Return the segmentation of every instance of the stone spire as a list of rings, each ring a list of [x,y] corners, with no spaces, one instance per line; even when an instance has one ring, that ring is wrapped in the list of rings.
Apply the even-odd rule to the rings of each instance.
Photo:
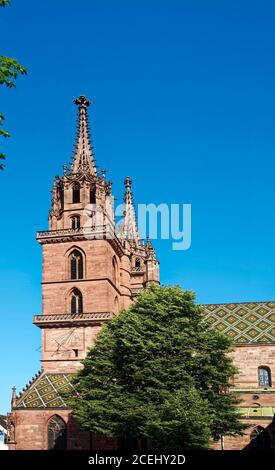
[[[14,409],[16,406],[17,400],[16,391],[16,387],[13,387],[12,390],[11,406],[11,409]]]
[[[78,116],[77,135],[73,158],[71,166],[71,173],[89,173],[90,175],[97,176],[97,171],[94,159],[93,158],[94,154],[89,133],[88,118],[87,108],[89,107],[91,103],[85,96],[82,95],[73,101],[78,107]]]
[[[127,239],[127,240],[135,242],[136,245],[139,245],[140,243],[136,220],[136,216],[134,207],[132,191],[131,186],[132,182],[130,178],[127,176],[124,182],[125,186],[124,209],[124,216],[121,233],[123,238]]]
[[[146,240],[145,247],[146,254],[149,260],[150,259],[156,260],[156,255],[155,250],[153,246],[149,235],[148,235]]]

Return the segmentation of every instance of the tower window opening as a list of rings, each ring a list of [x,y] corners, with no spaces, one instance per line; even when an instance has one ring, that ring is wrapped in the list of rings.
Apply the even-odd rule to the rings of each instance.
[[[61,207],[63,210],[64,206],[64,191],[62,187],[60,190],[60,195]]]
[[[74,289],[71,295],[71,314],[76,314],[83,313],[83,300],[81,292],[76,289]]]
[[[75,216],[71,217],[71,228],[74,229],[79,229],[80,227],[80,216],[76,215],[78,216]]]
[[[72,202],[75,203],[79,203],[80,201],[80,187],[78,183],[75,183],[73,186]]]
[[[135,263],[135,267],[137,271],[141,270],[141,263],[139,258],[136,258]]]
[[[72,280],[83,279],[83,256],[81,252],[77,250],[75,250],[71,253],[70,258],[70,279]]]
[[[96,194],[94,189],[92,187],[90,190],[90,203],[92,204],[96,204]]]

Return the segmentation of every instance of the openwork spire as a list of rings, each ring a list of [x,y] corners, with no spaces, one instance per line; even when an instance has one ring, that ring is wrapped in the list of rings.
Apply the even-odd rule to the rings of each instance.
[[[127,176],[124,182],[125,186],[124,210],[124,218],[122,228],[122,234],[123,238],[127,239],[130,241],[134,241],[136,245],[140,244],[138,231],[136,221],[136,216],[134,207],[132,191],[131,186],[132,182],[130,178]]]
[[[95,176],[97,176],[97,169],[93,158],[94,154],[89,133],[88,118],[87,108],[89,107],[91,103],[85,96],[82,95],[73,101],[78,107],[78,116],[77,135],[73,158],[71,169],[72,173],[76,173],[85,172]]]

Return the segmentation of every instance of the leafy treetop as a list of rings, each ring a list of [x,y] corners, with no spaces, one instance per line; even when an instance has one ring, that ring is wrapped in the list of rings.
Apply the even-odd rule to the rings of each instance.
[[[142,293],[127,311],[123,311],[115,318],[103,327],[94,346],[83,362],[84,368],[75,376],[74,383],[76,394],[66,397],[68,404],[73,409],[73,414],[83,430],[99,433],[109,437],[146,441],[148,446],[158,449],[177,448],[198,449],[207,448],[212,438],[217,439],[222,435],[241,434],[243,428],[236,406],[239,402],[235,394],[229,393],[229,388],[236,370],[228,353],[231,351],[231,341],[225,336],[209,328],[201,309],[195,302],[193,293],[177,287],[161,287],[153,285]]]
[[[15,81],[20,73],[23,75],[27,73],[26,69],[21,65],[17,61],[17,60],[6,56],[0,55],[0,85],[5,85],[9,88],[13,88],[17,86],[16,85]],[[0,134],[4,137],[9,137],[10,135],[8,131],[3,128],[4,114],[0,112]],[[0,0],[0,7],[4,7],[10,4],[10,0]],[[0,160],[5,160],[5,155],[0,152]],[[4,167],[3,163],[0,163],[0,169],[3,169]]]

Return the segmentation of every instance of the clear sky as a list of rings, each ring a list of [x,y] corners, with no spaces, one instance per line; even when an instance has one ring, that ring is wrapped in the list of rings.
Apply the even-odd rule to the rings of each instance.
[[[32,325],[32,314],[41,312],[41,249],[35,239],[36,230],[47,229],[47,217],[50,204],[50,190],[54,175],[62,173],[62,165],[70,161],[75,134],[76,109],[71,100],[80,94],[85,94],[94,101],[90,112],[90,124],[98,167],[107,167],[107,175],[113,182],[114,193],[119,201],[123,195],[123,180],[126,175],[132,176],[135,201],[145,203],[191,203],[193,212],[192,245],[188,251],[172,251],[170,240],[155,242],[160,263],[162,283],[179,284],[185,288],[196,290],[198,302],[209,303],[267,300],[275,300],[275,136],[274,77],[275,2],[271,0],[73,0],[13,0],[11,8],[0,9],[1,54],[15,57],[28,68],[28,76],[20,78],[16,90],[0,89],[0,110],[6,114],[6,126],[12,134],[11,140],[0,141],[0,148],[8,154],[7,167],[0,175],[0,187],[2,204],[0,286],[1,294],[0,361],[0,412],[9,411],[10,389],[15,384],[19,390],[40,367],[40,330]]]

